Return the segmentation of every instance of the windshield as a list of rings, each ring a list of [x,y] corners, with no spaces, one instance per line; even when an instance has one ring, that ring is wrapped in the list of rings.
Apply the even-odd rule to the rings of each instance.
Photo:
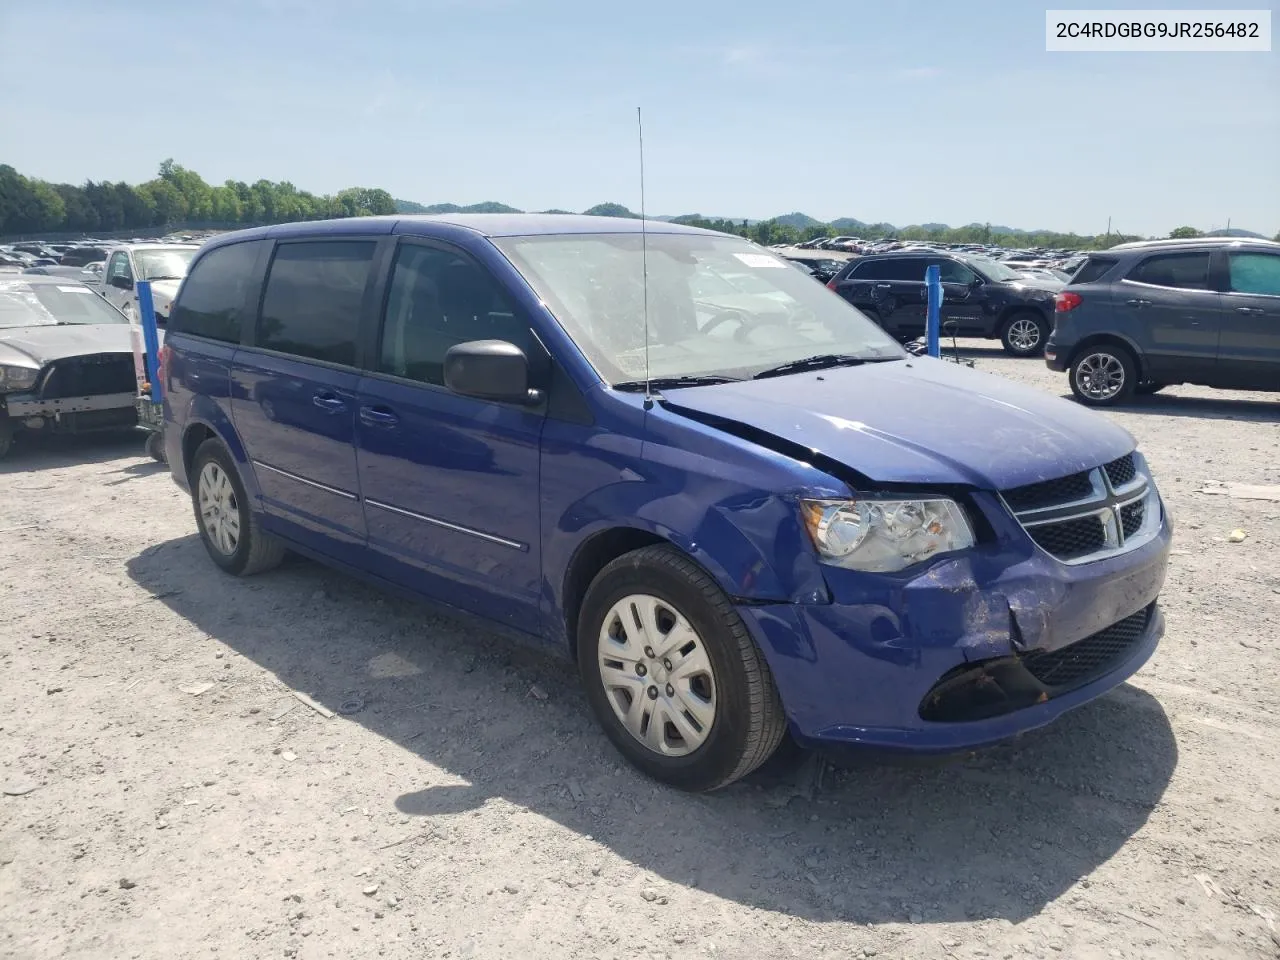
[[[128,319],[88,287],[74,283],[0,283],[0,328],[7,328],[69,324],[128,324]]]
[[[140,280],[181,279],[186,275],[189,266],[196,252],[194,248],[134,250],[134,258]]]
[[[995,281],[1007,281],[1020,279],[1021,275],[1016,271],[996,261],[986,257],[969,255],[963,258],[966,262],[987,279]]]
[[[818,354],[840,354],[871,359],[905,357],[898,344],[849,304],[779,258],[746,241],[721,236],[658,233],[647,237],[649,374],[654,380],[672,377],[748,377],[763,370]],[[601,375],[611,383],[632,382],[645,377],[645,318],[644,255],[640,233],[510,237],[494,241],[522,274]]]

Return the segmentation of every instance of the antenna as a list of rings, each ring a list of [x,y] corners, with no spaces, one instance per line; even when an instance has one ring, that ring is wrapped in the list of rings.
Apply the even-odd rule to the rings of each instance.
[[[652,404],[649,352],[649,329],[647,275],[647,234],[645,196],[643,132],[641,108],[637,106],[637,123],[639,139],[640,203],[642,247],[642,269],[645,379],[645,408],[648,409]]]

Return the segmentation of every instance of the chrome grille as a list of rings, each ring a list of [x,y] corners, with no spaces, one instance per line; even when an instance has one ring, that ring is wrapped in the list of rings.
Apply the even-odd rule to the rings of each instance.
[[[1089,515],[1056,523],[1030,528],[1028,532],[1036,543],[1049,553],[1061,559],[1072,559],[1094,553],[1106,547],[1106,528],[1100,517],[1096,515]]]
[[[1136,468],[1133,455],[1130,454],[1104,465],[1103,469],[1113,487],[1120,488],[1131,482],[1135,478]]]
[[[1135,452],[1092,470],[1009,489],[1000,493],[1005,503],[1039,547],[1062,562],[1073,564],[1087,562],[1133,549],[1150,540],[1158,531],[1161,519],[1158,496],[1144,471],[1144,463]]]

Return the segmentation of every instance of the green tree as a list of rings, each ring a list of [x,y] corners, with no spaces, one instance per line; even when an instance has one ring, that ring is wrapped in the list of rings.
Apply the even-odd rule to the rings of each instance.
[[[156,201],[151,192],[141,187],[136,188],[122,181],[110,186],[122,209],[121,226],[127,228],[138,228],[150,226],[156,221]]]
[[[58,184],[53,187],[62,200],[64,207],[65,229],[87,233],[98,229],[100,219],[97,210],[90,200],[84,188],[66,184]]]
[[[1189,239],[1202,236],[1202,232],[1196,228],[1191,226],[1181,226],[1171,231],[1169,235],[1169,239]]]
[[[171,182],[161,179],[156,179],[140,185],[136,190],[140,197],[149,198],[153,212],[151,226],[165,226],[181,223],[186,218],[187,212],[186,199],[180,190]]]

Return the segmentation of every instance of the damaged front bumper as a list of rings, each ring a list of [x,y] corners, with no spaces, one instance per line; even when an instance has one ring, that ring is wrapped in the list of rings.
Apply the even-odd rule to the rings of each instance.
[[[1156,537],[1130,552],[1085,564],[1066,565],[1038,550],[1025,554],[975,550],[932,564],[924,572],[901,577],[828,570],[831,604],[758,604],[739,607],[774,673],[795,739],[812,747],[855,746],[940,754],[988,745],[1043,725],[1125,681],[1149,659],[1163,634],[1164,621],[1156,600],[1164,582],[1171,532],[1164,520]]]
[[[45,398],[33,393],[8,395],[0,399],[0,427],[6,427],[11,431],[20,427],[30,430],[57,433],[76,433],[103,430],[125,429],[137,423],[134,393],[117,393],[61,398]]]

